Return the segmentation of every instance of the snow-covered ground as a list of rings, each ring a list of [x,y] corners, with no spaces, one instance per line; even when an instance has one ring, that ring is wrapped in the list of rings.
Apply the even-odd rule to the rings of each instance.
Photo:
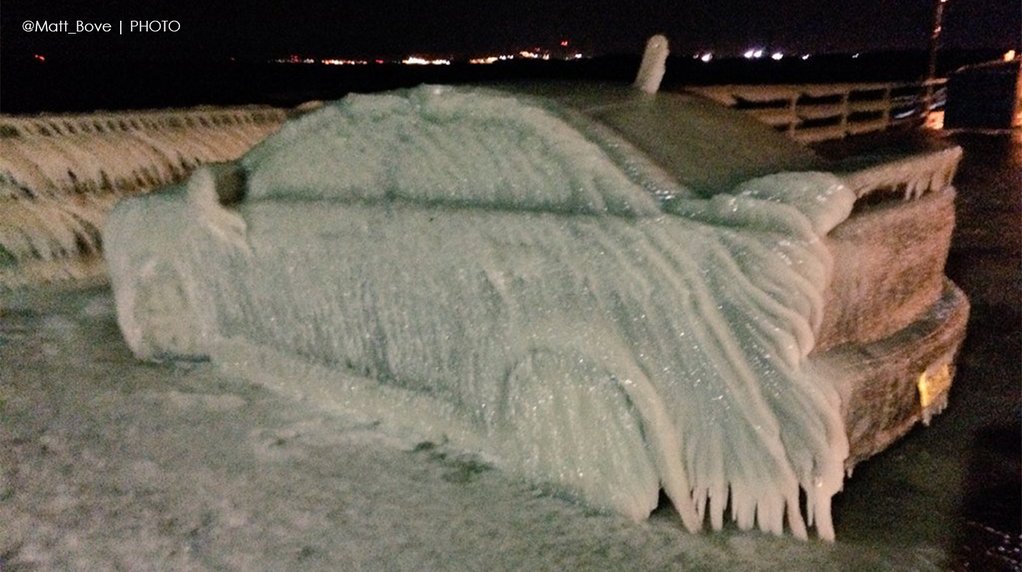
[[[372,425],[226,377],[206,363],[156,365],[135,361],[117,330],[111,291],[102,286],[71,290],[56,287],[0,293],[0,570],[207,570],[211,569],[442,570],[926,570],[947,568],[979,541],[980,550],[1018,551],[1018,531],[986,530],[983,512],[1018,515],[1018,508],[995,503],[1018,503],[1017,479],[1011,491],[1018,416],[1018,300],[1004,293],[1017,284],[1017,266],[1008,252],[1008,273],[986,275],[967,264],[973,251],[960,251],[951,266],[969,270],[963,284],[977,306],[949,408],[929,429],[918,428],[894,447],[861,465],[835,500],[836,544],[726,529],[723,533],[690,535],[672,509],[658,510],[649,521],[637,524],[617,516],[596,513],[445,448],[384,436]],[[965,247],[988,252],[982,230],[967,234]],[[1008,496],[995,494],[1002,482]],[[981,230],[984,218],[970,223]]]

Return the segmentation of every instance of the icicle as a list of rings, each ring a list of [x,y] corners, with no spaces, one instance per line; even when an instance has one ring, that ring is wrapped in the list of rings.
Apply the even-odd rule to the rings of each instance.
[[[77,257],[94,255],[99,247],[96,237],[110,208],[123,194],[144,192],[181,180],[194,165],[234,159],[277,128],[286,115],[282,110],[255,107],[234,109],[107,113],[80,115],[46,115],[29,118],[3,116],[5,136],[0,138],[0,248],[15,259],[14,266],[32,264],[31,274],[54,280],[71,275]],[[223,239],[236,240],[239,220],[230,221],[230,216],[213,216],[214,210],[197,209]],[[5,272],[1,285],[9,283],[17,272]],[[37,261],[53,261],[44,272]],[[237,187],[213,185],[214,191]],[[69,271],[61,270],[58,261],[63,261]]]
[[[927,192],[941,190],[951,183],[962,154],[961,147],[952,147],[947,149],[884,162],[880,164],[864,168],[844,175],[844,181],[860,198],[882,189],[905,189],[904,200],[917,199]]]

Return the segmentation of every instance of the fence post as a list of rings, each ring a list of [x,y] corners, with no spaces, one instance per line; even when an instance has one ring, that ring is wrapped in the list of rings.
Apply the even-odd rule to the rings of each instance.
[[[800,117],[798,113],[798,101],[801,97],[801,93],[794,93],[791,97],[789,105],[789,108],[791,119],[788,129],[788,136],[793,138],[796,130],[800,122]]]
[[[850,88],[843,93],[841,103],[842,108],[841,111],[841,124],[842,136],[847,135],[849,132],[848,123],[849,125],[850,105],[850,95],[853,88]]]
[[[883,124],[885,130],[889,128],[891,123],[891,110],[892,102],[891,100],[892,88],[889,83],[884,89],[883,100]]]

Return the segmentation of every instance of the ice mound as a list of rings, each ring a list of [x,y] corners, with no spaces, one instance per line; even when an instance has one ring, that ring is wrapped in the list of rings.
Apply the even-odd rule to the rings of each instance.
[[[707,199],[690,192],[605,125],[544,99],[487,90],[427,87],[381,95],[351,96],[290,123],[234,164],[199,170],[185,186],[121,202],[106,223],[104,241],[122,332],[139,358],[209,357],[226,369],[291,394],[383,422],[382,427],[478,452],[502,468],[636,520],[647,517],[664,488],[689,531],[722,527],[726,509],[743,529],[753,528],[807,537],[807,524],[832,540],[831,497],[841,488],[848,447],[837,392],[810,359],[833,261],[820,238],[848,216],[856,195],[831,174],[783,173],[754,179]]]

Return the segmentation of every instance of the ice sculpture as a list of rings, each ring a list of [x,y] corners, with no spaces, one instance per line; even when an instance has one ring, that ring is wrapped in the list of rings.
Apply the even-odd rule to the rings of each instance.
[[[383,425],[478,452],[512,473],[559,488],[593,505],[640,520],[654,508],[663,488],[689,530],[722,527],[726,508],[740,526],[807,537],[807,524],[832,540],[831,497],[841,488],[848,447],[837,394],[827,374],[809,358],[833,261],[820,238],[849,215],[856,194],[833,175],[815,172],[789,172],[749,178],[746,171],[731,173],[741,184],[695,172],[683,186],[676,174],[692,167],[658,160],[664,149],[638,149],[620,135],[642,127],[652,96],[629,90],[605,92],[600,109],[587,114],[553,99],[483,89],[426,87],[386,94],[350,96],[291,122],[233,164],[201,168],[181,187],[120,202],[107,221],[103,237],[123,335],[137,356],[151,359],[207,356],[225,368],[286,392],[382,420]],[[680,136],[664,145],[688,145]]]

